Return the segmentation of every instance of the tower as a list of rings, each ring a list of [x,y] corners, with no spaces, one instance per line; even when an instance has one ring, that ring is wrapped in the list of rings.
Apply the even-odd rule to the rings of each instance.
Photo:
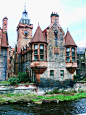
[[[17,47],[20,48],[24,47],[25,45],[31,41],[32,37],[32,32],[33,26],[34,25],[30,24],[30,19],[28,17],[28,12],[26,10],[26,8],[25,8],[22,14],[22,18],[21,18],[17,27]]]

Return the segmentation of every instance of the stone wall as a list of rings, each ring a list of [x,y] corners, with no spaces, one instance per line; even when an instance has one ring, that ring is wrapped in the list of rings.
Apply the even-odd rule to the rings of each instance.
[[[7,72],[7,48],[1,48],[0,55],[0,80],[6,80]]]

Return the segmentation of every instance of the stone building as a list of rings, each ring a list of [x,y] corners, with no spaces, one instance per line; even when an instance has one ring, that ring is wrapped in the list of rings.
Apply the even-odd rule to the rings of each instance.
[[[77,66],[76,75],[79,75],[80,78],[86,77],[86,47],[77,47]]]
[[[0,27],[0,80],[6,80],[8,75],[7,71],[8,57],[8,40],[7,27],[8,18],[6,17],[4,17],[3,20],[2,30]]]
[[[56,13],[52,13],[51,16],[51,22],[49,26],[43,31],[41,29],[39,25],[39,23],[37,29],[33,37],[32,36],[32,32],[33,26],[34,25],[30,24],[30,19],[28,18],[28,14],[25,9],[23,13],[22,12],[22,17],[17,28],[17,49],[15,54],[15,58],[14,69],[15,69],[14,73],[17,74],[18,74],[19,71],[27,71],[34,81],[35,77],[37,81],[40,82],[44,79],[46,80],[47,79],[58,80],[62,81],[66,79],[73,79],[73,75],[77,67],[77,60],[76,47],[77,47],[69,31],[67,31],[66,36],[62,28],[59,23],[59,15]]]

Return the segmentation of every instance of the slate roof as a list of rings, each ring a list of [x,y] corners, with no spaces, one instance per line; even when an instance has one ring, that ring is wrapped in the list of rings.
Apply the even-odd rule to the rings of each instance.
[[[38,42],[43,43],[47,43],[45,38],[44,37],[44,36],[39,25],[38,26],[34,35],[30,43],[30,44],[33,43],[40,43]]]
[[[77,47],[77,54],[84,54],[85,53],[85,49],[86,47]]]
[[[66,46],[69,45],[77,46],[74,41],[69,31],[67,31],[65,38],[65,44]]]

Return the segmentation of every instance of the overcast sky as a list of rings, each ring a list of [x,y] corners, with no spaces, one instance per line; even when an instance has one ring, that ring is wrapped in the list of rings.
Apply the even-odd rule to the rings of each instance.
[[[43,30],[48,26],[50,25],[50,16],[52,12],[57,12],[59,15],[59,22],[65,33],[66,34],[68,28],[74,40],[79,47],[81,47],[86,46],[86,0],[2,0],[2,1],[0,0],[0,27],[2,27],[2,20],[6,15],[8,18],[8,33],[9,45],[13,47],[14,45],[17,41],[17,35],[16,28],[22,16],[22,12],[24,11],[25,2],[26,4],[26,9],[28,13],[28,16],[30,20],[31,24],[33,24],[33,35],[38,25],[38,21],[42,30]]]

